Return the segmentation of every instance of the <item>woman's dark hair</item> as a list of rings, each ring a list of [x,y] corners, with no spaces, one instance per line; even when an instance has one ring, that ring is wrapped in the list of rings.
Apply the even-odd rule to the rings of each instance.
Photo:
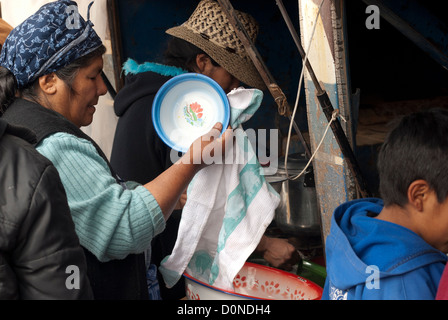
[[[9,105],[13,102],[15,98],[15,94],[17,90],[17,82],[13,74],[7,69],[3,67],[0,67],[0,117],[5,112]]]
[[[211,61],[214,66],[219,66],[219,64],[215,61],[207,54],[205,52],[194,45],[182,39],[175,37],[171,37],[167,44],[166,50],[164,51],[163,58],[163,62],[164,64],[181,68],[190,72],[194,72],[197,70],[196,61],[196,56],[199,54],[205,54],[209,57]]]
[[[389,133],[380,150],[377,162],[380,182],[380,193],[385,205],[398,205],[402,207],[408,203],[407,191],[412,182],[420,179],[425,180],[436,194],[439,202],[443,202],[448,196],[448,163],[447,159],[448,149],[448,110],[432,109],[403,117],[396,127]]]
[[[26,98],[31,100],[36,101],[38,94],[37,87],[38,79],[29,84],[25,87],[19,90],[18,89],[16,80],[13,74],[8,70],[6,68],[0,67],[0,116],[3,114],[16,97]],[[72,87],[73,86],[73,82],[80,68],[87,66],[96,58],[103,55],[106,51],[105,45],[102,45],[90,53],[79,58],[72,63],[56,71],[55,74],[69,87],[71,91],[75,93]]]
[[[58,78],[64,81],[67,86],[72,90],[72,86],[75,78],[80,68],[88,66],[94,59],[98,57],[103,55],[106,51],[104,44],[98,48],[90,53],[76,60],[72,63],[62,68],[55,72]]]

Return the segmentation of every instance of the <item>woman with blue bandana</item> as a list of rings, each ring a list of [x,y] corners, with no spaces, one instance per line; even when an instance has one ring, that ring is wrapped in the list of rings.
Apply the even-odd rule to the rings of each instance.
[[[104,48],[89,19],[85,20],[78,14],[76,2],[67,0],[59,0],[45,5],[12,31],[6,40],[0,56],[0,115],[9,122],[33,130],[37,137],[36,149],[54,163],[65,189],[76,231],[87,258],[88,276],[96,299],[148,299],[146,284],[144,258],[143,253],[150,245],[152,238],[164,230],[165,224],[181,194],[193,177],[206,164],[194,164],[192,150],[188,151],[178,164],[165,171],[154,180],[144,185],[120,180],[111,167],[106,157],[96,143],[81,131],[80,127],[90,125],[99,97],[108,91],[101,77]],[[211,143],[224,148],[224,142],[231,130],[226,131],[221,139],[213,139],[222,128],[222,124],[217,124],[204,139],[197,139],[201,150]]]
[[[51,162],[36,151],[31,145],[35,140],[35,136],[30,130],[10,125],[0,117],[0,300],[47,300],[62,299],[67,300],[92,299],[92,291],[87,277],[85,256],[75,231],[64,189],[56,169]],[[12,28],[7,22],[0,18],[0,49]]]

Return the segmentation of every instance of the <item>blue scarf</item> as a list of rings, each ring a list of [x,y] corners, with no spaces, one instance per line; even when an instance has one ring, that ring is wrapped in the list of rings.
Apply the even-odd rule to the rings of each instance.
[[[59,0],[45,5],[10,32],[3,46],[0,57],[0,66],[4,67],[13,73],[17,81],[19,88],[23,88],[41,76],[54,72],[70,64],[79,58],[93,51],[102,45],[102,41],[93,29],[93,25],[89,20],[90,8],[93,2],[88,6],[88,21],[85,21],[79,13],[76,2],[69,0]]]

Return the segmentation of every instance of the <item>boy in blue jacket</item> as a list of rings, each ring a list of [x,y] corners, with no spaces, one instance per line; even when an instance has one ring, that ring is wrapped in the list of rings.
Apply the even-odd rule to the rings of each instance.
[[[448,246],[448,111],[437,109],[417,113],[404,117],[395,128],[390,132],[380,150],[378,161],[381,199],[362,199],[344,203],[336,209],[333,215],[330,233],[326,241],[327,277],[322,299],[344,299],[351,300],[372,299],[379,300],[434,299],[447,258]]]

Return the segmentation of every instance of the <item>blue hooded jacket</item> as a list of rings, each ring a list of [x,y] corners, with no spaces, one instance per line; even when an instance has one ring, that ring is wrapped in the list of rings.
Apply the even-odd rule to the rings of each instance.
[[[409,300],[422,300],[435,298],[439,281],[443,272],[447,256],[427,243],[419,236],[411,230],[396,224],[373,218],[380,213],[383,207],[382,199],[361,199],[345,203],[338,207],[333,214],[330,233],[326,241],[326,251],[327,277],[323,293],[322,300]]]

